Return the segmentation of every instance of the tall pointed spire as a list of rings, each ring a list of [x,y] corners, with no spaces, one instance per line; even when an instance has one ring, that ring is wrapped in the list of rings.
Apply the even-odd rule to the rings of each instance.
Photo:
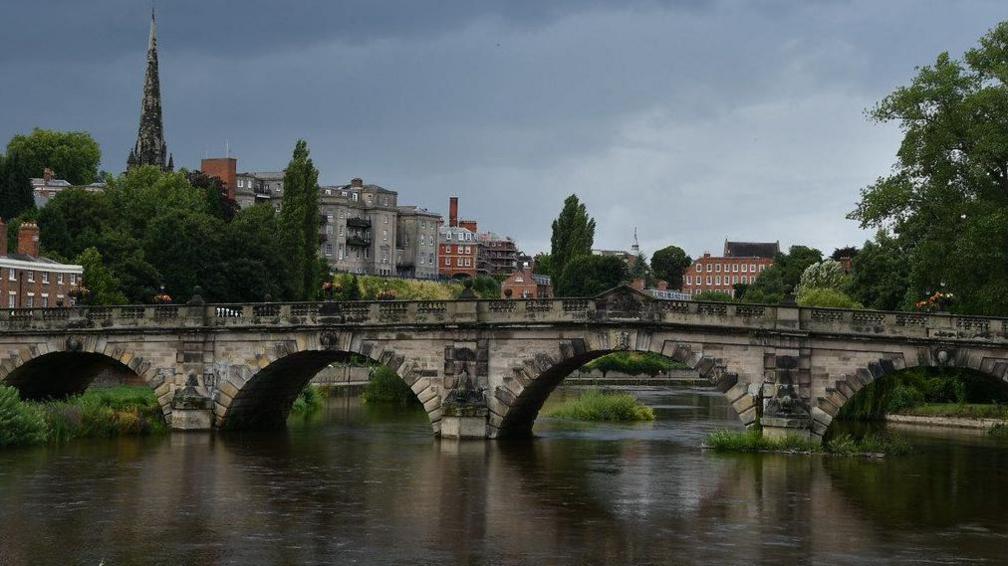
[[[131,154],[133,163],[128,163],[128,168],[141,165],[153,165],[158,166],[164,170],[169,170],[168,155],[163,133],[161,101],[158,67],[157,42],[157,30],[155,14],[152,6],[150,30],[147,54],[147,64],[137,140]]]

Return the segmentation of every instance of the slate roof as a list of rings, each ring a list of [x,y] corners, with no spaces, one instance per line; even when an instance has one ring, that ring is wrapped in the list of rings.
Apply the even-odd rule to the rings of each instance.
[[[724,257],[750,257],[767,258],[772,259],[780,250],[779,242],[734,242],[726,240],[724,246]]]

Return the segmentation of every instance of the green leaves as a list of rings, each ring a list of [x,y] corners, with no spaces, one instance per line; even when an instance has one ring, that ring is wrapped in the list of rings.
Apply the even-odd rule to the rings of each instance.
[[[677,246],[671,245],[656,251],[652,256],[651,263],[651,268],[655,277],[666,281],[671,289],[680,289],[682,286],[684,272],[692,265],[692,260],[683,249]]]
[[[291,297],[297,299],[315,298],[321,281],[318,266],[319,221],[320,223],[318,178],[319,173],[309,156],[308,144],[303,140],[298,140],[284,175],[284,186],[283,203],[279,221],[280,235],[284,243],[286,257],[289,257],[287,286]]]
[[[35,129],[30,135],[14,135],[7,147],[7,154],[0,167],[0,218],[12,218],[33,207],[33,201],[30,178],[42,177],[45,168],[51,168],[57,177],[76,185],[90,184],[96,180],[101,156],[100,148],[93,138],[85,132],[63,132]]]
[[[554,289],[557,296],[591,297],[621,284],[627,279],[627,268],[621,257],[611,256],[583,255],[572,259],[563,269],[559,277],[554,278]]]
[[[578,197],[572,194],[565,199],[564,206],[560,214],[552,224],[551,251],[551,273],[555,276],[560,276],[569,262],[579,257],[591,255],[591,249],[594,242],[595,226],[595,220],[588,215],[585,205],[579,201]]]

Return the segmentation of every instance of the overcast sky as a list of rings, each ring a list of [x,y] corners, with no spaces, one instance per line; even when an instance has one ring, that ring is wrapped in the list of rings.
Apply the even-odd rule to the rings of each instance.
[[[870,123],[863,112],[946,49],[957,57],[1008,13],[1005,2],[903,1],[531,1],[420,0],[316,2],[161,0],[157,2],[161,79],[166,139],[177,165],[196,169],[203,154],[222,155],[227,140],[242,170],[277,170],[286,165],[296,138],[307,138],[323,184],[343,183],[356,176],[399,192],[401,202],[445,213],[449,194],[460,195],[462,216],[478,219],[481,228],[513,236],[527,252],[549,249],[550,225],[567,194],[578,193],[597,221],[596,248],[629,249],[635,225],[646,253],[674,242],[693,255],[720,251],[724,238],[810,244],[825,250],[863,241],[867,235],[845,218],[863,186],[890,170],[899,139],[898,128]],[[4,4],[0,52],[0,140],[36,127],[89,131],[103,147],[103,169],[120,172],[137,133],[150,3],[135,0],[37,1]]]

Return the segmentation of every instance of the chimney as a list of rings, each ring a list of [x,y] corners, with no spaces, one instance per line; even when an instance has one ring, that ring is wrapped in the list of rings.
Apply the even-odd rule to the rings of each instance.
[[[30,222],[25,222],[20,225],[18,235],[18,253],[32,257],[38,257],[39,253],[39,229],[36,223]]]
[[[0,257],[8,255],[8,248],[7,227],[2,218],[0,218]]]
[[[43,176],[44,186],[49,186],[54,178],[54,173],[52,169],[46,166],[43,171]]]
[[[363,186],[363,180],[360,178],[353,178],[352,180],[351,178],[350,186],[353,188],[362,188]]]
[[[449,227],[456,227],[458,224],[458,196],[450,196],[449,215]]]

